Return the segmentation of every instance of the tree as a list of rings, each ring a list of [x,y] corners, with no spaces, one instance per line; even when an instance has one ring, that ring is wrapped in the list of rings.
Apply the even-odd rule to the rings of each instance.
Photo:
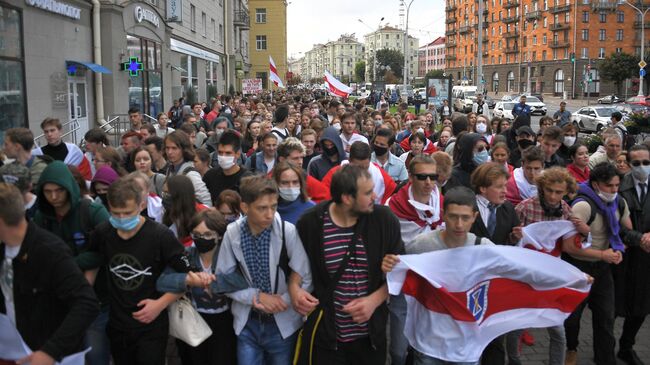
[[[365,81],[365,78],[366,64],[364,61],[360,61],[355,64],[355,75],[356,81],[357,83],[361,83]]]
[[[426,73],[425,78],[442,77],[444,77],[445,72],[442,70],[431,70]]]
[[[622,83],[627,79],[634,77],[636,74],[638,67],[639,58],[635,56],[625,53],[612,53],[610,56],[599,62],[598,67],[602,80],[612,82],[616,85],[617,94],[621,96]]]
[[[384,80],[386,84],[397,84],[399,81],[398,77],[396,76],[392,70],[387,70],[389,71],[385,71],[384,76]]]
[[[292,77],[287,80],[287,85],[294,86],[303,83],[302,77],[299,75],[294,74]]]
[[[381,70],[382,66],[384,67],[389,66],[391,71],[396,78],[402,78],[402,71],[404,63],[404,57],[402,52],[396,50],[386,49],[382,49],[376,52],[376,58],[378,67],[377,72],[377,76],[383,76],[386,72],[386,70]]]

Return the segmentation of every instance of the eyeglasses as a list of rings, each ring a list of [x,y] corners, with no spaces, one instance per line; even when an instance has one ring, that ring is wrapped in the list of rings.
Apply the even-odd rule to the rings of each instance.
[[[650,160],[641,160],[643,161],[638,160],[634,160],[630,162],[631,165],[635,167],[641,166],[641,165],[645,166],[649,166],[650,164]]]
[[[428,178],[432,181],[437,181],[439,175],[437,174],[414,174],[414,176],[418,179],[416,180],[424,181]]]

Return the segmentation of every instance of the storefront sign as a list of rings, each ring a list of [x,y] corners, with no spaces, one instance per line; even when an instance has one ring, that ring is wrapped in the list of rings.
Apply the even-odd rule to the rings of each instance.
[[[219,63],[219,56],[216,54],[199,48],[181,41],[172,38],[170,41],[170,48],[171,50],[210,61],[214,62]]]
[[[125,62],[121,64],[122,70],[124,71],[128,71],[130,76],[137,77],[139,74],[143,69],[143,63],[139,61],[140,60],[136,57],[130,57],[128,62]]]
[[[47,11],[68,17],[74,19],[80,19],[81,9],[70,5],[65,3],[59,2],[55,0],[26,0],[26,3],[30,6],[36,7]]]
[[[256,78],[254,79],[243,79],[242,82],[242,90],[243,94],[254,94],[261,93],[262,91],[262,79]]]
[[[166,21],[169,22],[182,22],[182,0],[167,0],[167,17]]]
[[[153,11],[148,9],[144,9],[140,6],[136,6],[135,9],[135,18],[137,23],[141,23],[142,21],[146,21],[156,26],[157,27],[159,27],[160,21],[158,15]]]
[[[67,76],[65,73],[59,72],[60,73],[55,73],[50,76],[50,85],[52,100],[52,108],[57,109],[66,109],[68,106],[68,93]]]

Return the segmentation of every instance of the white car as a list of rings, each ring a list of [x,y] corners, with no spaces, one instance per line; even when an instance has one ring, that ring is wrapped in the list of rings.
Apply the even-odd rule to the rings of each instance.
[[[593,107],[584,107],[573,113],[572,114],[572,123],[577,126],[580,131],[588,131],[597,132],[611,125],[611,114],[619,110],[613,107],[602,107],[597,106]]]
[[[512,114],[512,110],[514,106],[517,103],[505,101],[500,101],[496,103],[496,104],[493,112],[496,117],[509,119],[513,121],[514,118]]]
[[[531,108],[531,115],[536,114],[546,115],[547,113],[547,108],[545,103],[544,103],[538,98],[534,96],[526,96],[526,104],[530,106]]]

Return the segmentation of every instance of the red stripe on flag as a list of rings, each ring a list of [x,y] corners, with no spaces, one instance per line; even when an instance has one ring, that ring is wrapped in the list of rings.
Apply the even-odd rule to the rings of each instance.
[[[277,71],[276,67],[272,64],[270,62],[270,71],[275,74],[277,75]]]
[[[547,309],[556,309],[566,313],[571,313],[587,297],[587,293],[565,288],[549,290],[537,290],[528,284],[519,281],[503,278],[490,279],[487,302],[487,309],[483,321],[491,315],[510,310],[524,308]],[[418,302],[431,311],[446,314],[459,321],[475,322],[474,316],[467,307],[467,292],[450,292],[444,288],[436,288],[425,279],[409,269],[401,291],[405,294],[414,297]]]

